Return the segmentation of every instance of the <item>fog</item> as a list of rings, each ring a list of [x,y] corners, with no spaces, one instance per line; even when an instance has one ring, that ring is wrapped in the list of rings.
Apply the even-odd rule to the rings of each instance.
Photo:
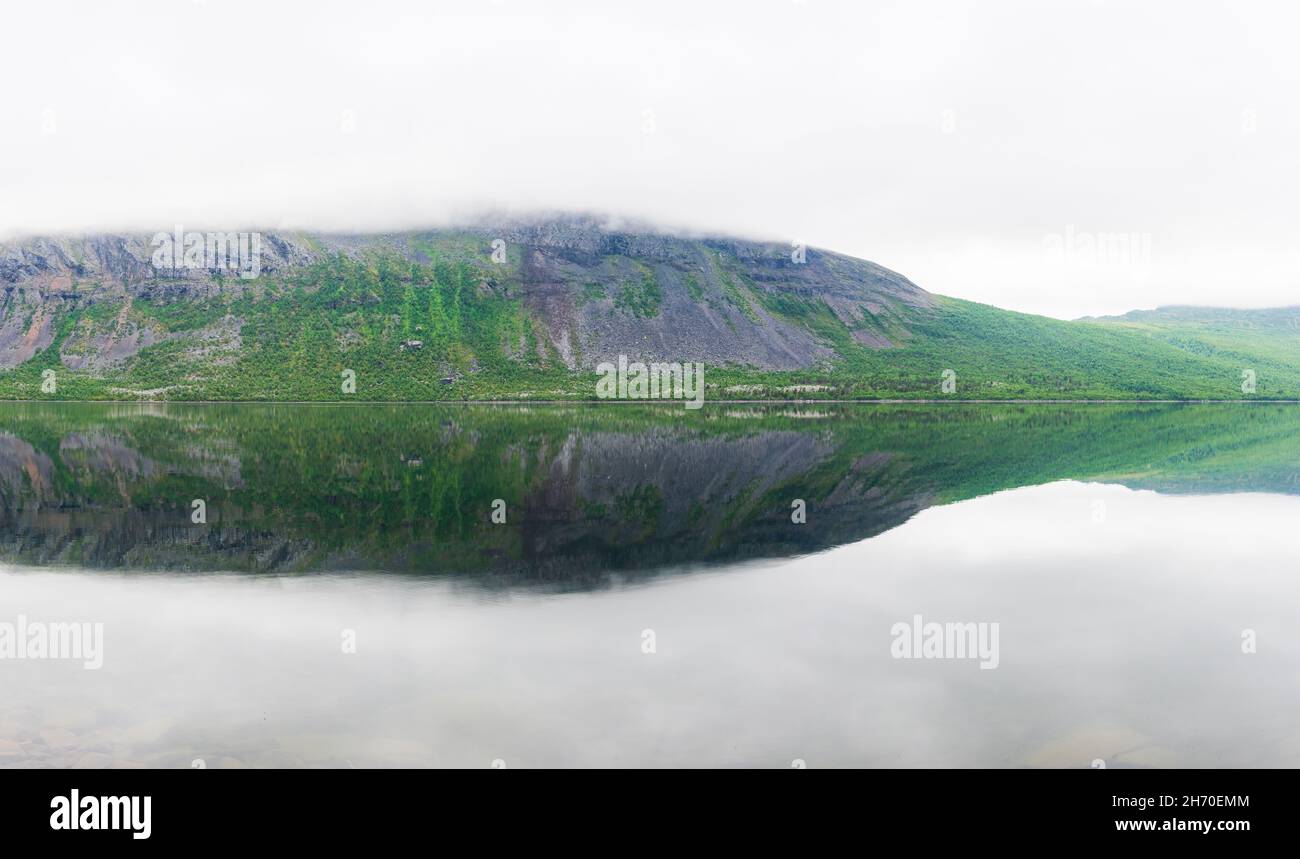
[[[1296,304],[1300,254],[1291,238],[1300,133],[1294,102],[1300,59],[1291,44],[1300,14],[1279,4],[1158,2],[841,3],[781,0],[612,4],[592,2],[369,3],[87,2],[8,7],[0,73],[7,85],[0,117],[0,235],[116,229],[171,230],[176,224],[275,229],[378,230],[441,225],[490,211],[581,210],[644,219],[662,226],[803,242],[861,256],[898,270],[931,291],[1067,318],[1175,303],[1262,306]]]

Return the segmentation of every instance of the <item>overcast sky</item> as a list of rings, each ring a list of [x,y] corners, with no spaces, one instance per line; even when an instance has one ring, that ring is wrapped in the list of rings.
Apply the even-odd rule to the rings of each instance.
[[[0,234],[186,226],[361,230],[433,225],[483,209],[576,209],[640,217],[662,224],[807,243],[872,259],[937,292],[1065,318],[1174,303],[1262,306],[1300,304],[1300,250],[1293,234],[1300,188],[1300,51],[1294,50],[1300,15],[1295,4],[1120,0],[840,3],[823,0],[532,2],[129,2],[45,0],[7,6],[0,62]]]

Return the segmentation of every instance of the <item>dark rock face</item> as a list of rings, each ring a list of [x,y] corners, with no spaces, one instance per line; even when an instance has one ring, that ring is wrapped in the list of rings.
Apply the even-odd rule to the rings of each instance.
[[[902,276],[868,262],[817,249],[797,250],[785,245],[715,237],[683,237],[641,228],[613,227],[582,217],[482,223],[459,229],[405,234],[339,235],[260,233],[260,276],[255,280],[209,268],[155,268],[151,234],[35,238],[0,243],[0,369],[18,366],[52,344],[58,314],[102,301],[184,301],[260,290],[280,276],[339,253],[356,258],[388,253],[411,262],[428,262],[421,248],[431,244],[475,261],[483,273],[477,293],[519,297],[562,362],[571,369],[589,370],[620,355],[643,361],[703,361],[710,365],[736,363],[770,370],[817,367],[834,358],[832,348],[808,327],[771,312],[772,301],[821,301],[851,330],[855,341],[872,348],[891,348],[899,329],[898,312],[932,306],[932,297]],[[125,315],[113,324],[80,331],[77,346],[61,354],[66,367],[93,371],[118,365],[167,335]],[[510,257],[500,268],[488,260],[497,248]],[[888,334],[877,322],[893,318]]]
[[[0,310],[0,369],[8,369],[31,359],[35,354],[52,344],[54,330],[53,325],[56,307],[60,303],[57,297],[47,299],[37,290],[20,290],[9,296]]]
[[[89,320],[83,320],[71,337],[65,340],[60,347],[60,359],[62,364],[71,369],[100,370],[122,364],[143,349],[161,340],[164,336],[150,326],[140,324],[128,318],[129,303],[110,325],[97,325]]]
[[[798,263],[790,246],[722,238],[689,238],[641,230],[608,229],[593,219],[573,219],[480,228],[476,231],[486,239],[494,235],[523,248],[525,263],[524,289],[532,305],[546,321],[552,344],[570,366],[590,369],[621,354],[643,361],[700,360],[712,366],[729,362],[783,370],[811,367],[833,358],[833,351],[809,330],[776,317],[763,306],[763,297],[770,295],[823,300],[844,323],[854,328],[896,308],[926,308],[934,304],[930,295],[900,275],[872,263],[817,249],[807,249]],[[617,307],[617,290],[649,276],[661,294],[657,313],[634,319]],[[865,329],[853,331],[855,340],[876,349],[895,345],[881,333]],[[597,286],[595,299],[581,300],[587,286]]]

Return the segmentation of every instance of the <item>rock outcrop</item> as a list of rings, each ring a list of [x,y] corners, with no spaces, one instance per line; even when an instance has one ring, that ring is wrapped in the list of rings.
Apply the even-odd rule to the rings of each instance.
[[[143,350],[170,339],[166,328],[132,310],[132,302],[178,302],[262,295],[299,271],[337,255],[365,261],[382,256],[426,265],[432,256],[472,261],[481,274],[475,295],[521,299],[548,351],[570,369],[589,369],[608,357],[624,354],[647,360],[690,360],[784,370],[821,366],[835,357],[833,346],[806,324],[773,309],[785,302],[819,301],[850,330],[854,341],[873,349],[887,349],[907,335],[905,311],[932,305],[932,297],[902,276],[874,264],[827,251],[727,238],[672,235],[646,228],[610,227],[593,218],[552,218],[475,224],[464,228],[415,233],[363,235],[314,235],[274,232],[259,233],[257,276],[249,279],[206,258],[195,267],[155,265],[153,236],[144,234],[30,238],[0,243],[0,369],[15,368],[55,345],[65,368],[95,373],[120,366]],[[56,343],[61,317],[103,303],[115,310],[81,319]],[[522,357],[525,351],[512,344],[506,353]]]

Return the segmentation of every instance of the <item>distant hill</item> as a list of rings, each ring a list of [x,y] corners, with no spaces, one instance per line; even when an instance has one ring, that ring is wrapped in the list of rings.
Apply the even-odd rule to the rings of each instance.
[[[829,251],[729,238],[673,235],[642,228],[611,228],[591,218],[552,218],[410,233],[355,236],[260,232],[256,277],[246,278],[202,244],[162,260],[151,235],[47,237],[0,243],[0,397],[38,399],[300,400],[593,399],[596,365],[626,355],[632,361],[703,361],[709,398],[1232,399],[1300,397],[1300,308],[1248,312],[1177,307],[1067,323],[931,294],[888,268]],[[339,381],[347,369],[356,375],[356,393],[345,392]],[[237,257],[238,243],[217,238],[216,246]],[[1253,392],[1242,388],[1247,369],[1256,381]],[[955,390],[940,388],[949,369]]]
[[[1119,316],[1087,317],[1082,321],[1090,321],[1161,325],[1194,325],[1208,328],[1269,330],[1300,337],[1300,305],[1280,308],[1254,309],[1243,309],[1183,305],[1161,306],[1152,310],[1135,310]]]
[[[1113,329],[1156,340],[1181,352],[1235,364],[1254,370],[1261,385],[1284,378],[1300,361],[1300,306],[1263,309],[1240,309],[1186,306],[1170,306],[1149,310],[1132,311],[1121,316],[1084,320]]]

